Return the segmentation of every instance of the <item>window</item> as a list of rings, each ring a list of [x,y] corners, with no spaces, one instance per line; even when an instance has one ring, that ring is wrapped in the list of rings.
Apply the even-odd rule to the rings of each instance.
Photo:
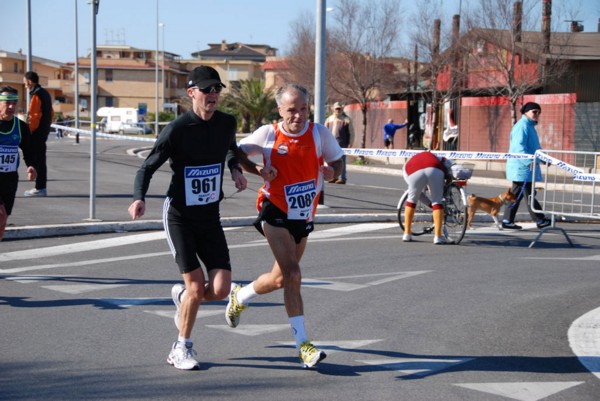
[[[111,97],[106,97],[105,104],[106,107],[114,107],[114,97],[110,96]]]
[[[229,81],[235,81],[239,80],[238,75],[238,69],[235,67],[233,67],[227,66],[227,74],[226,74],[228,82]]]
[[[86,84],[90,84],[90,72],[88,71],[84,71],[83,73],[84,79],[84,83]]]
[[[113,70],[111,69],[106,69],[105,72],[105,78],[106,82],[112,82],[113,80]]]

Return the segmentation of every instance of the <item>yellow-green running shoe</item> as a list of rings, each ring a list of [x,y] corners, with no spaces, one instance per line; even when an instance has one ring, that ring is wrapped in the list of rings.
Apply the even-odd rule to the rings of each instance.
[[[300,346],[299,357],[304,368],[311,368],[313,367],[322,360],[326,358],[326,354],[324,351],[320,350],[314,346],[309,340],[303,342]]]
[[[232,284],[232,288],[230,293],[225,315],[226,320],[229,326],[233,328],[237,327],[239,323],[241,312],[248,307],[238,302],[236,295],[238,291],[243,287],[237,284]]]

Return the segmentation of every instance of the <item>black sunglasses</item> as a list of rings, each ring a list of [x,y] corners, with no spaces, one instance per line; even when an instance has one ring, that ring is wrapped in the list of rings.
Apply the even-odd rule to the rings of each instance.
[[[222,90],[222,86],[218,85],[215,85],[202,89],[196,86],[197,87],[192,87],[192,89],[197,89],[203,93],[205,94],[214,93],[220,93]]]

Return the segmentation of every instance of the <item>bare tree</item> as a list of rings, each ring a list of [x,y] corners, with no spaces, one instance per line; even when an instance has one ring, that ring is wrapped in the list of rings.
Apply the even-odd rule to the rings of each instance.
[[[420,58],[424,61],[421,76],[429,77],[428,86],[416,88],[422,97],[431,103],[430,121],[426,130],[431,136],[430,149],[439,149],[440,113],[441,107],[444,102],[452,100],[459,95],[459,89],[464,80],[462,75],[463,71],[458,62],[459,52],[458,45],[460,21],[455,19],[455,28],[453,32],[452,25],[447,17],[439,12],[437,0],[422,0],[413,19],[411,39],[415,45]],[[434,19],[437,14],[440,18]]]
[[[540,2],[528,2],[525,9],[522,1],[504,0],[480,0],[468,21],[470,30],[463,43],[467,56],[466,62],[469,73],[469,87],[479,92],[495,96],[502,96],[508,98],[511,104],[511,117],[514,124],[517,119],[518,102],[526,94],[540,92],[545,85],[560,78],[567,70],[567,64],[562,56],[568,47],[568,35],[551,35],[550,26],[542,26],[542,31],[531,31],[536,25],[536,20],[542,20],[542,14],[533,14]],[[544,14],[544,21],[549,20],[550,14]]]
[[[328,93],[334,92],[345,101],[352,101],[359,104],[363,115],[361,141],[361,148],[366,146],[368,106],[370,101],[381,100],[384,94],[396,91],[401,86],[393,64],[388,59],[396,49],[401,26],[400,5],[399,0],[386,0],[363,2],[356,0],[340,0],[333,12],[333,19],[335,23],[329,32],[330,36],[327,47],[328,55],[326,72]]]
[[[313,93],[315,73],[315,20],[314,15],[305,12],[292,22],[289,35],[290,43],[290,48],[288,56],[287,67],[285,78],[288,82],[296,82],[306,87],[309,91],[312,98]]]

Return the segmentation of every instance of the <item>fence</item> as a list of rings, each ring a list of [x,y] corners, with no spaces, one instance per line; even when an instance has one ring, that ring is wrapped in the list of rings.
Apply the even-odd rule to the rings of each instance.
[[[551,226],[542,229],[536,238],[530,245],[532,248],[546,231],[553,230],[561,231],[571,246],[573,245],[569,237],[565,231],[555,225],[557,219],[561,221],[573,221],[600,220],[600,173],[598,164],[600,157],[600,153],[594,152],[565,151],[553,150],[537,151],[534,157],[535,164],[539,161],[546,164],[542,166],[543,182],[535,182],[535,174],[532,175],[532,186],[543,191],[537,198],[542,210],[535,210],[532,197],[528,201],[535,212],[542,212],[551,217],[552,222]]]

